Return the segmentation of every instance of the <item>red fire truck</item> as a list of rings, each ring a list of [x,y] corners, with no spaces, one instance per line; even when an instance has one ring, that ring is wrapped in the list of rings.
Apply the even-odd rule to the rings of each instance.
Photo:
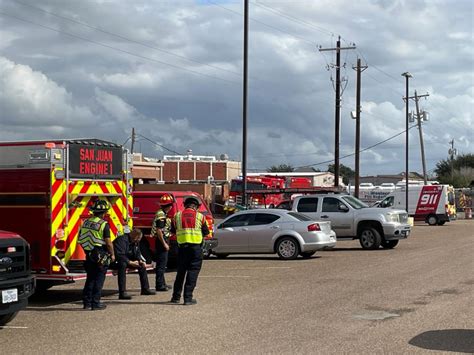
[[[278,177],[257,176],[253,177],[247,177],[247,181],[246,190],[262,190],[262,192],[269,189],[285,188],[285,179]],[[253,208],[272,208],[277,205],[284,199],[283,194],[276,194],[268,195],[257,193],[247,195],[247,203]],[[226,203],[226,208],[228,211],[232,211],[242,205],[243,201],[242,197],[243,187],[243,179],[232,179],[231,184],[228,201]]]
[[[38,290],[60,284],[86,278],[83,268],[84,252],[77,242],[78,232],[83,220],[89,217],[88,207],[98,198],[107,200],[111,206],[106,217],[110,225],[113,239],[127,226],[132,227],[132,177],[130,172],[131,158],[121,145],[96,139],[74,139],[70,140],[0,142],[0,228],[13,231],[23,236],[31,246],[32,270],[36,277]]]

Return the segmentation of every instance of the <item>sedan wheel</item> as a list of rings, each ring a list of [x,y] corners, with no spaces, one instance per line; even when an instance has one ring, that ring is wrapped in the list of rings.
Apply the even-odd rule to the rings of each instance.
[[[277,245],[277,253],[281,259],[290,260],[295,259],[298,257],[300,248],[298,243],[294,238],[288,237],[283,237],[285,238],[280,239]]]
[[[378,249],[380,246],[382,240],[381,239],[380,233],[375,229],[374,228],[366,227],[361,232],[359,237],[360,245],[361,245],[363,249],[372,250]]]

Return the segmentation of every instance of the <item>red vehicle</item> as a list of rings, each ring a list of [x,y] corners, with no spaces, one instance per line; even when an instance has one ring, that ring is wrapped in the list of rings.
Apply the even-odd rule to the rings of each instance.
[[[72,282],[86,277],[83,262],[85,255],[81,247],[76,243],[82,221],[90,216],[88,207],[98,198],[108,201],[111,207],[106,216],[110,226],[112,239],[121,233],[125,225],[131,227],[132,197],[131,199],[132,179],[129,173],[131,160],[122,147],[116,144],[95,139],[33,141],[27,142],[0,142],[0,227],[19,233],[31,245],[31,268],[36,277],[38,289],[46,289],[57,284]]]
[[[286,178],[267,176],[259,176],[257,177],[247,177],[247,183],[246,190],[251,191],[261,190],[263,191],[271,189],[278,189],[286,187]],[[279,204],[284,198],[284,194],[273,194],[269,195],[257,193],[248,194],[248,204],[253,208],[272,208]],[[227,210],[231,210],[237,205],[242,205],[243,179],[233,179],[231,182],[231,186],[227,203]]]
[[[0,327],[11,321],[16,316],[17,312],[26,307],[28,303],[28,298],[34,293],[34,279],[31,274],[30,265],[30,249],[28,243],[16,233],[8,232],[0,230]]]
[[[248,203],[253,208],[274,208],[290,197],[286,193],[276,193],[268,194],[263,192],[275,189],[287,189],[312,188],[312,179],[308,177],[272,176],[273,175],[262,175],[260,176],[255,176],[247,177],[247,191],[262,190],[262,194],[255,192],[248,195]],[[242,205],[242,199],[243,183],[242,179],[233,179],[231,182],[231,186],[228,200],[226,206],[228,211],[235,210],[236,205]]]
[[[172,207],[168,214],[168,218],[173,218],[177,211],[184,211],[184,199],[188,196],[195,196],[202,202],[198,210],[205,216],[211,234],[205,241],[203,248],[204,255],[209,256],[213,248],[217,247],[217,242],[213,237],[212,233],[213,229],[214,221],[212,214],[206,204],[198,193],[189,191],[133,191],[134,207],[134,226],[142,230],[146,238],[143,238],[141,247],[142,253],[149,263],[154,259],[155,239],[150,237],[151,228],[156,211],[160,208],[159,202],[161,197],[165,194],[170,194],[175,199]],[[170,263],[174,263],[177,253],[177,245],[176,236],[172,235],[170,239],[170,248],[169,255]]]

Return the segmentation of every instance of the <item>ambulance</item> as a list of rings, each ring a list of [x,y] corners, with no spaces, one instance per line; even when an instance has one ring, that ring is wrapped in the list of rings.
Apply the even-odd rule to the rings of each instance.
[[[114,143],[96,139],[54,139],[56,140],[33,141],[0,142],[0,229],[10,230],[21,235],[31,246],[31,268],[37,281],[37,290],[46,289],[54,285],[72,282],[86,278],[83,262],[85,258],[84,250],[77,244],[79,230],[83,221],[90,216],[89,206],[97,199],[107,200],[111,207],[105,217],[110,226],[112,240],[127,228],[132,228],[132,193],[131,156],[123,147]]]
[[[454,190],[452,186],[448,185],[410,185],[408,189],[408,215],[414,217],[414,221],[423,221],[431,225],[443,225],[448,221],[456,219],[456,211]],[[406,188],[402,187],[392,192],[378,204],[378,207],[384,208],[401,209],[406,209]]]

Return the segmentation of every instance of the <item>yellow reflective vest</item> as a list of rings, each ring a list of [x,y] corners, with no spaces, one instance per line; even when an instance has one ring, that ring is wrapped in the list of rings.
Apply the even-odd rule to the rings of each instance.
[[[154,219],[152,223],[151,236],[155,236],[156,234],[157,227],[156,226],[156,222],[159,221],[163,222],[164,220],[164,227],[161,229],[163,234],[164,238],[168,239],[170,238],[171,220],[172,219],[168,218],[166,213],[161,209],[159,209],[156,213]]]
[[[97,247],[101,247],[106,244],[103,235],[104,230],[107,222],[98,217],[94,216],[84,221],[79,233],[78,243],[80,244],[85,251],[90,251]]]
[[[174,223],[176,230],[176,234],[178,245],[183,243],[196,244],[200,244],[203,242],[202,227],[206,222],[204,215],[197,211],[188,208],[181,212],[177,212],[174,218]]]

